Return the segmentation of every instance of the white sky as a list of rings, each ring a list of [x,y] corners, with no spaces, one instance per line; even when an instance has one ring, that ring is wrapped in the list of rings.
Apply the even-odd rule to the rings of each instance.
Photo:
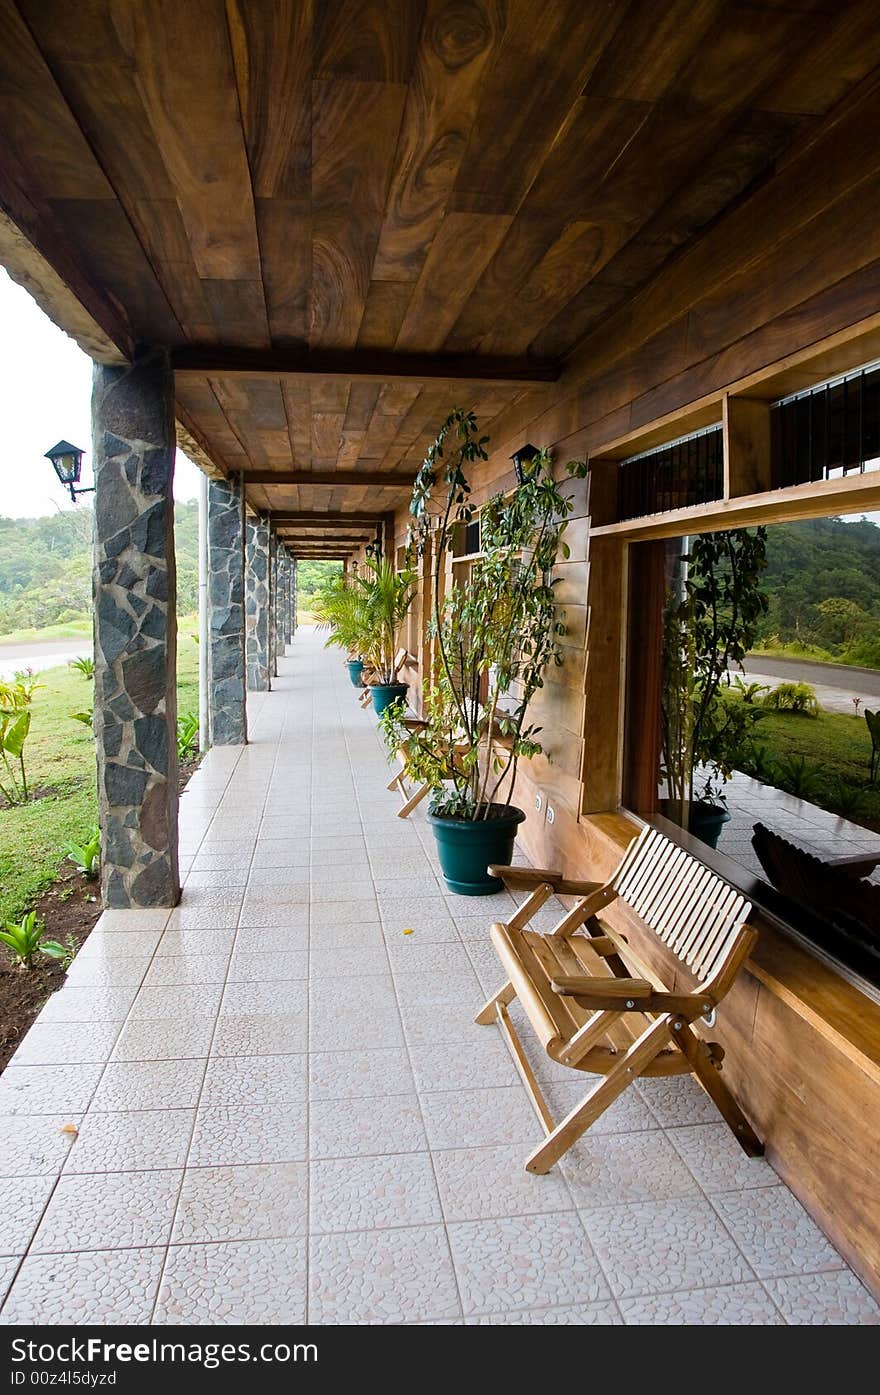
[[[62,437],[85,450],[82,484],[92,485],[90,416],[91,362],[73,340],[55,326],[26,291],[14,283],[0,266],[0,515],[8,518],[37,517],[74,507],[66,490],[59,484],[50,462],[42,457]],[[198,469],[179,450],[176,457],[174,495],[181,501],[197,497]]]

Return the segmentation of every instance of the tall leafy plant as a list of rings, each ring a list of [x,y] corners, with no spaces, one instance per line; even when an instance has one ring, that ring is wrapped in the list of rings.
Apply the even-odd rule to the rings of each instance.
[[[399,634],[414,599],[417,575],[413,569],[408,567],[398,571],[391,560],[385,557],[370,558],[366,561],[366,574],[357,578],[356,583],[365,601],[366,633],[364,655],[373,672],[373,683],[387,685],[395,682],[394,663]]]
[[[31,705],[33,694],[37,686],[32,680],[18,681],[23,676],[17,675],[14,683],[0,683],[0,757],[3,767],[4,775],[0,785],[0,792],[10,805],[25,804],[30,796],[25,760],[25,745],[31,728]]]
[[[340,573],[335,575],[315,597],[312,606],[312,611],[318,623],[318,629],[330,631],[324,645],[340,647],[352,659],[364,657],[371,638],[371,620],[367,595],[356,579]]]
[[[723,803],[723,788],[747,742],[750,728],[762,713],[752,705],[725,700],[731,665],[741,663],[754,642],[768,602],[760,583],[766,564],[766,529],[742,530],[696,535],[678,559],[677,574],[667,594],[664,618],[664,678],[662,698],[662,759],[672,816],[686,824],[687,808],[694,801],[696,772],[703,771],[699,797],[708,803]]]
[[[425,726],[412,734],[406,728],[401,707],[382,717],[388,747],[405,747],[412,776],[432,786],[434,814],[476,821],[486,819],[499,807],[507,809],[512,799],[518,760],[540,753],[539,728],[528,723],[528,710],[548,665],[563,662],[558,642],[565,626],[557,613],[551,572],[559,556],[569,554],[562,537],[571,505],[553,479],[550,453],[544,449],[532,460],[524,483],[510,496],[496,495],[478,510],[471,500],[470,468],[487,457],[488,437],[479,435],[475,414],[457,409],[446,419],[416,479],[411,506],[410,547],[422,554],[430,539],[433,549],[433,596],[430,632],[435,641],[434,667],[424,687]],[[456,583],[444,592],[441,577],[458,528],[480,514],[482,557],[475,563],[467,583]]]

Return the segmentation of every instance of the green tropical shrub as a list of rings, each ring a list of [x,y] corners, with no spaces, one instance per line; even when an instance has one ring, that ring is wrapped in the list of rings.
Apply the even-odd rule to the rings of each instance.
[[[82,656],[70,661],[70,667],[78,672],[86,679],[91,680],[94,676],[95,666],[93,658],[86,656]]]
[[[178,716],[177,729],[177,740],[178,758],[182,762],[187,760],[198,752],[199,746],[199,714],[189,711]]]
[[[810,684],[803,682],[782,682],[762,699],[763,705],[780,712],[787,712],[814,717],[818,715],[821,709],[814,690]]]
[[[65,850],[67,857],[87,878],[92,879],[98,875],[100,860],[100,831],[98,825],[93,825],[89,831],[88,837],[83,844],[77,844],[71,841],[66,845]]]
[[[823,779],[823,768],[799,755],[790,755],[780,758],[778,764],[778,778],[781,788],[795,797],[809,801],[816,795]]]
[[[57,941],[45,939],[46,931],[45,925],[37,920],[36,913],[32,911],[25,914],[19,922],[6,922],[0,930],[0,942],[4,943],[11,952],[14,961],[19,969],[26,970],[32,968],[34,956],[39,952],[63,961],[68,955],[68,950]]]

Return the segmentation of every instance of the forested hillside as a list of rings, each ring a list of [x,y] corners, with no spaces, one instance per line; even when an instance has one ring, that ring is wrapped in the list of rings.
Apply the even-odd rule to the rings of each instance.
[[[81,504],[77,509],[29,520],[0,518],[0,635],[16,630],[77,623],[91,619],[91,552],[92,510]],[[178,612],[183,615],[195,612],[198,605],[198,509],[196,501],[175,504],[175,527],[178,597]],[[307,611],[315,592],[338,563],[304,562],[300,564],[300,606]]]
[[[836,517],[770,526],[767,536],[768,567],[763,581],[770,605],[762,626],[761,639],[764,647],[791,647],[793,652],[816,651],[814,656],[839,662],[880,668],[880,528],[868,521],[844,522]]]
[[[91,612],[91,551],[92,511],[84,504],[75,509],[36,519],[0,519],[0,634],[24,628],[38,628],[87,620]],[[198,515],[196,502],[175,505],[179,613],[192,613],[197,607],[197,549]]]

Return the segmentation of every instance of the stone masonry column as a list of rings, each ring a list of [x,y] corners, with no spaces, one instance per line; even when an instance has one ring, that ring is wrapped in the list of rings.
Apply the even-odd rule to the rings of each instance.
[[[278,655],[279,639],[277,617],[278,605],[278,535],[270,531],[269,560],[269,664],[270,677],[277,677],[278,671]]]
[[[291,579],[292,613],[291,624],[292,634],[295,634],[297,627],[297,598],[298,576],[298,564],[295,558],[291,555]]]
[[[245,530],[244,494],[239,477],[227,479],[210,479],[208,494],[208,633],[209,732],[212,745],[234,745],[247,743],[244,586]]]
[[[284,563],[284,582],[283,593],[284,615],[284,636],[286,645],[291,644],[292,634],[292,606],[291,587],[292,563],[289,551],[285,546],[283,555]]]
[[[270,687],[269,662],[269,524],[267,520],[248,516],[246,520],[246,556],[245,589],[247,688],[252,691],[267,691]]]
[[[104,906],[110,908],[163,907],[176,905],[180,896],[178,864],[178,764],[176,738],[176,585],[172,489],[175,449],[173,376],[166,350],[144,351],[131,366],[94,365],[92,401],[93,456],[95,481],[94,586],[95,691],[94,722],[97,755],[99,816],[102,841],[101,877]]]

